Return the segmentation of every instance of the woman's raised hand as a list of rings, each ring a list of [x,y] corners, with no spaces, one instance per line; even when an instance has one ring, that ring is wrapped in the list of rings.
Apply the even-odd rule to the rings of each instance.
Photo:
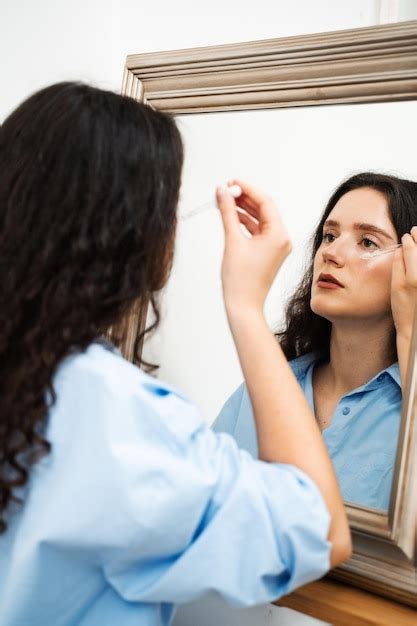
[[[227,314],[254,310],[263,311],[265,299],[278,270],[291,250],[289,237],[278,212],[271,198],[252,186],[241,180],[233,180],[228,183],[239,185],[243,193],[235,200],[226,189],[219,188],[216,195],[223,222],[225,234],[225,245],[222,268],[223,292]],[[249,235],[243,232],[241,225],[245,227]]]
[[[411,340],[411,336],[416,306],[417,306],[417,226],[414,226],[411,231],[403,236],[401,241],[402,247],[396,250],[393,263],[391,289],[391,305],[397,336]]]

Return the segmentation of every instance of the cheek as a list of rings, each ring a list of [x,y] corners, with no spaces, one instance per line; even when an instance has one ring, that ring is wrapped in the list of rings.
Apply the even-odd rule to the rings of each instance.
[[[372,266],[370,262],[368,265],[363,268],[357,268],[356,276],[363,286],[363,287],[371,289],[375,296],[385,297],[390,296],[391,288],[391,283],[392,265],[384,263]]]

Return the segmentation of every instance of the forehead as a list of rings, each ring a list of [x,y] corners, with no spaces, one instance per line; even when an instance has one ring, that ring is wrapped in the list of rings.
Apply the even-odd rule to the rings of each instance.
[[[371,223],[395,234],[395,229],[390,218],[387,200],[383,193],[368,187],[364,187],[350,191],[342,196],[333,208],[327,218],[337,221],[343,226],[348,226],[351,224],[361,222]]]

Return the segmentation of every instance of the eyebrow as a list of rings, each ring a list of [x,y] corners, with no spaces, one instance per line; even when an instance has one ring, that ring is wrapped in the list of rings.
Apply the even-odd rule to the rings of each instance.
[[[374,232],[384,236],[390,240],[394,240],[392,236],[382,229],[374,225],[367,223],[354,223],[353,227],[356,230],[366,231],[370,232]],[[324,226],[329,226],[340,227],[340,223],[334,220],[327,220],[324,224]]]

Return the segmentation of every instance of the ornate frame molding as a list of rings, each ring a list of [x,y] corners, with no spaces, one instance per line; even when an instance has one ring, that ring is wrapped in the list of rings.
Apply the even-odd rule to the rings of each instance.
[[[128,56],[123,81],[122,93],[149,103],[156,108],[176,114],[347,103],[357,103],[414,99],[417,88],[417,38],[415,21],[398,24],[304,36]]]

